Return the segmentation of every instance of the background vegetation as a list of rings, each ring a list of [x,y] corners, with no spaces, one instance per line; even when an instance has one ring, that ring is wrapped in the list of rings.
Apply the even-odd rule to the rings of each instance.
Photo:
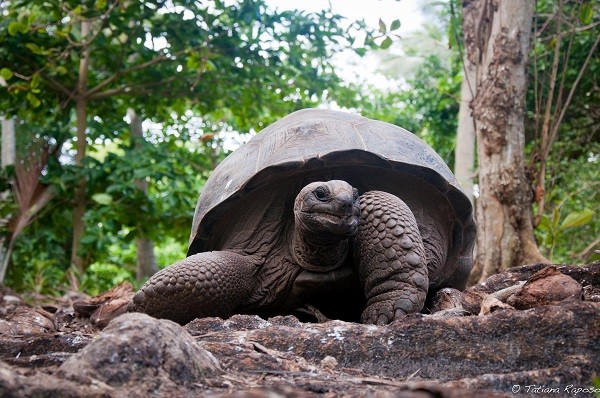
[[[413,35],[394,36],[399,23],[383,24],[374,32],[359,22],[348,21],[326,10],[319,14],[296,11],[272,11],[261,1],[210,2],[176,1],[22,1],[1,1],[0,40],[0,114],[15,122],[17,163],[0,170],[0,230],[4,254],[12,241],[5,283],[16,289],[55,294],[74,286],[95,295],[125,280],[136,282],[136,237],[152,239],[157,262],[161,268],[185,256],[194,206],[205,179],[238,139],[242,141],[280,117],[300,108],[333,104],[399,125],[422,137],[453,167],[463,56],[460,27],[460,4],[453,2],[425,2],[429,23]],[[544,254],[557,263],[585,263],[600,258],[594,251],[600,245],[599,194],[600,62],[596,52],[581,75],[568,105],[564,103],[600,30],[599,5],[591,1],[558,3],[543,0],[537,4],[528,95],[527,157],[538,242]],[[377,57],[390,85],[384,90],[362,82],[343,82],[331,59],[337,52],[350,50],[363,57]],[[552,115],[566,109],[549,146],[541,131],[555,57],[559,60],[556,74],[562,102],[549,101]],[[74,207],[84,206],[83,231],[76,254],[82,261],[79,267],[73,261]],[[133,136],[127,109],[132,109],[145,120],[143,140]],[[534,198],[540,179],[540,160],[544,159],[544,206]],[[563,7],[565,26],[555,23],[558,7]],[[147,191],[139,188],[139,180],[147,181]],[[88,147],[77,146],[83,136]],[[74,193],[83,185],[83,197]],[[82,102],[87,113],[77,112]],[[87,72],[83,88],[81,72]]]

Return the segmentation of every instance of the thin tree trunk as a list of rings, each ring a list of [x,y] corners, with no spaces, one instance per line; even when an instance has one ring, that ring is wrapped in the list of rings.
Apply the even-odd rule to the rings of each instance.
[[[11,259],[12,252],[14,247],[15,240],[8,238],[9,239],[2,238],[2,246],[0,249],[0,257],[2,261],[0,264],[1,269],[0,270],[0,284],[4,284],[4,279],[6,275],[6,272],[10,263]],[[4,242],[7,241],[8,245],[6,249],[4,249]]]
[[[80,62],[76,104],[77,130],[76,156],[75,160],[78,167],[83,167],[83,161],[86,154],[87,144],[86,138],[87,120],[87,94],[89,63],[90,52],[88,47],[83,52]],[[84,270],[84,262],[82,257],[78,253],[80,245],[81,239],[84,233],[84,217],[86,206],[86,182],[83,177],[76,186],[74,194],[73,223],[73,234],[71,260],[71,264],[80,275]],[[88,36],[90,29],[90,25],[89,21],[82,21],[81,26],[81,33],[82,41]],[[72,288],[77,288],[77,281],[71,274],[70,281]]]
[[[2,168],[9,166],[14,166],[16,156],[15,133],[15,126],[13,118],[3,118],[1,125],[2,129],[1,134],[2,141],[1,164]],[[3,283],[7,268],[9,266],[12,249],[12,241],[9,236],[2,236],[0,239],[0,284]],[[0,199],[4,200],[4,193],[0,192]],[[8,247],[4,248],[6,244]]]
[[[140,234],[136,239],[136,261],[137,259],[136,280],[140,281],[150,277],[158,272],[158,268],[154,252],[154,245],[152,240]]]
[[[472,64],[465,61],[464,75],[461,85],[461,99],[459,109],[458,123],[455,156],[455,175],[459,184],[471,202],[474,204],[473,189],[474,185],[473,181],[474,177],[475,147],[475,126],[470,105],[472,100],[476,82],[475,75],[475,70]]]
[[[15,163],[16,152],[15,135],[15,122],[13,118],[2,118],[2,145],[1,164],[2,168],[9,166],[13,166]]]
[[[561,47],[562,33],[561,35],[563,5],[561,0],[558,0],[557,21],[557,28],[558,32],[556,36],[554,55],[552,66],[552,70],[549,84],[548,95],[546,102],[541,134],[541,144],[540,167],[538,174],[535,199],[538,204],[538,211],[533,221],[536,226],[544,213],[545,203],[545,184],[546,164],[550,146],[549,137],[553,116],[552,108],[553,108],[555,89],[557,80],[561,51]],[[555,113],[558,110],[554,109]]]
[[[463,24],[468,62],[474,66],[477,78],[475,94],[472,103],[477,142],[479,189],[480,195],[477,201],[478,249],[471,282],[481,281],[494,274],[513,266],[546,260],[540,253],[533,234],[530,184],[525,177],[524,160],[525,96],[527,87],[527,64],[535,0],[517,0],[475,1],[463,0]]]
[[[136,252],[137,262],[136,277],[138,281],[151,276],[158,271],[158,268],[154,252],[154,245],[152,240],[148,238],[140,231],[136,239]],[[130,118],[130,125],[131,135],[136,147],[140,147],[144,139],[143,134],[142,121],[133,109],[129,109],[128,114]],[[136,179],[135,184],[146,196],[148,191],[148,185],[146,179]]]

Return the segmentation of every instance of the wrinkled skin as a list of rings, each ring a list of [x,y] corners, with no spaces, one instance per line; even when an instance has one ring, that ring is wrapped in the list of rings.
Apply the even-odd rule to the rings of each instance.
[[[195,254],[164,269],[152,277],[137,293],[127,310],[143,312],[153,316],[185,323],[199,317],[215,316],[228,317],[236,313],[254,313],[262,315],[286,314],[309,307],[318,312],[332,306],[326,296],[340,298],[338,306],[362,304],[360,319],[363,323],[387,324],[407,314],[417,312],[423,308],[428,288],[428,272],[426,255],[415,217],[407,205],[396,196],[380,191],[369,191],[359,195],[358,191],[345,181],[333,180],[325,182],[314,182],[307,185],[297,194],[293,207],[294,224],[289,237],[264,243],[269,246],[265,256],[247,255],[238,251],[212,251]]]

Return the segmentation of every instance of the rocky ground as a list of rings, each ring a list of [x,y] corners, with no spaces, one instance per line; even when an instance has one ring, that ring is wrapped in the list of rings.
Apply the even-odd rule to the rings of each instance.
[[[42,297],[23,298],[3,288],[0,293],[0,397],[195,397],[199,396],[232,397],[498,397],[519,394],[537,396],[600,396],[600,384],[593,384],[600,371],[600,261],[584,267],[528,265],[495,276],[463,293],[451,290],[442,291],[430,305],[434,314],[417,314],[383,327],[335,321],[316,324],[301,323],[292,316],[264,320],[254,316],[237,315],[227,320],[209,318],[196,320],[184,326],[138,314],[121,314],[132,293],[129,285],[123,285],[97,298],[74,294],[57,299]]]

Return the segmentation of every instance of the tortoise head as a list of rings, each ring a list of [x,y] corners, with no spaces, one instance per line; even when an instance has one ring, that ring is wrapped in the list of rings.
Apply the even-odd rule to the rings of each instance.
[[[305,186],[296,197],[294,211],[296,224],[303,232],[304,238],[311,241],[317,242],[337,241],[354,236],[357,230],[360,218],[360,212],[358,191],[345,181],[337,180],[333,180],[325,182],[314,182]]]

